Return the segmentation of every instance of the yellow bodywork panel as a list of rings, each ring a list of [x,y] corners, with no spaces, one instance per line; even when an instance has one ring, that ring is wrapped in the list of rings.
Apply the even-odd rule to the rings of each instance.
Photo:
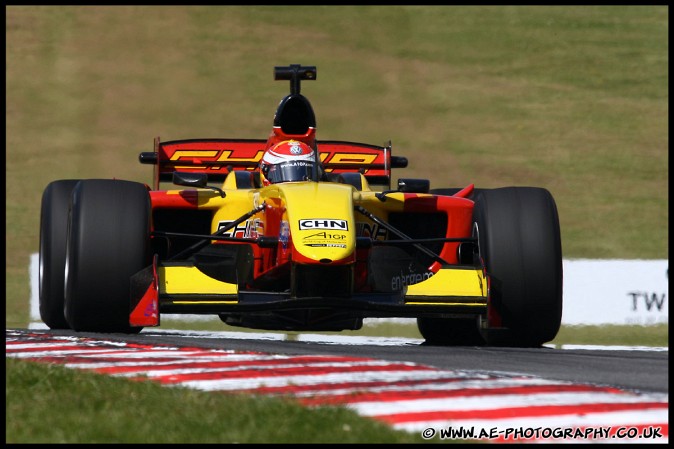
[[[462,269],[451,268],[447,269],[442,269],[428,279],[419,283],[407,286],[406,303],[453,303],[482,305],[486,304],[487,291],[487,285],[486,280],[481,269]],[[462,297],[467,299],[459,300],[455,297]]]
[[[355,249],[355,224],[352,200],[353,186],[331,183],[299,182],[279,185],[278,189],[285,204],[287,216],[294,246],[298,253],[310,260],[316,260],[327,259],[335,261],[341,260],[352,256]]]
[[[208,294],[231,295],[237,295],[238,290],[237,285],[220,281],[210,277],[203,273],[195,267],[179,266],[158,266],[157,271],[159,282],[159,294]]]

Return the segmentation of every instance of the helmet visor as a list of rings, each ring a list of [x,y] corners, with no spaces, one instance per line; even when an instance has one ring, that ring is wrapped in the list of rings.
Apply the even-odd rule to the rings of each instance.
[[[271,183],[290,182],[310,180],[313,178],[313,171],[314,163],[310,161],[290,161],[279,164],[268,166],[267,171],[262,173]]]

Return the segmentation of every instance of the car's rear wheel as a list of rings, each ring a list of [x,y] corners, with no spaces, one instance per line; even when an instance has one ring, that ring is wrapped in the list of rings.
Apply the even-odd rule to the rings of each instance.
[[[64,278],[67,228],[69,204],[72,191],[79,180],[58,180],[50,183],[43,192],[41,205],[39,257],[39,310],[42,321],[51,329],[70,329],[64,314]]]
[[[132,333],[139,332],[142,328],[129,326],[130,302],[130,277],[151,263],[150,234],[151,204],[147,188],[142,184],[128,181],[95,179],[81,181],[73,190],[68,229],[65,277],[65,317],[71,328],[77,331],[112,332]]]
[[[562,258],[560,228],[557,208],[551,193],[545,189],[533,187],[508,187],[481,191],[476,197],[473,218],[478,235],[480,255],[490,279],[488,307],[488,321],[484,336],[489,345],[538,346],[555,338],[561,324],[562,310]]]
[[[425,340],[425,344],[430,345],[457,346],[477,346],[484,345],[485,342],[479,331],[478,319],[474,316],[463,318],[418,318],[417,321],[419,331]]]

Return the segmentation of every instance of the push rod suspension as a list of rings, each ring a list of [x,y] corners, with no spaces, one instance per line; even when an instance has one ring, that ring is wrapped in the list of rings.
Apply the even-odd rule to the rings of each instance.
[[[362,214],[386,229],[395,234],[399,236],[405,240],[412,241],[413,239],[384,221],[367,210],[361,206],[357,205],[359,206],[355,206],[355,210]],[[411,243],[415,248],[437,261],[445,265],[449,265],[449,263],[442,258],[437,254],[427,248],[423,246],[418,243]]]

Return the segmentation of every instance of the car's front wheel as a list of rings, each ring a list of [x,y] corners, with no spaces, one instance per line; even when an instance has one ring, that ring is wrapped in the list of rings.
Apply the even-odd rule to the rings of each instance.
[[[557,207],[551,193],[545,189],[533,187],[508,187],[482,190],[476,196],[473,219],[479,242],[479,252],[489,277],[488,323],[483,333],[489,345],[538,346],[555,338],[561,324],[562,312],[562,257],[560,229]]]
[[[42,321],[51,329],[70,329],[64,315],[64,278],[68,213],[71,194],[79,180],[58,180],[50,183],[43,192],[41,204],[39,255],[39,310]]]
[[[148,190],[143,184],[129,181],[93,179],[79,182],[73,192],[67,233],[65,281],[65,317],[72,330],[81,331],[134,333],[142,329],[129,326],[131,276],[151,264],[150,235],[151,205]]]

